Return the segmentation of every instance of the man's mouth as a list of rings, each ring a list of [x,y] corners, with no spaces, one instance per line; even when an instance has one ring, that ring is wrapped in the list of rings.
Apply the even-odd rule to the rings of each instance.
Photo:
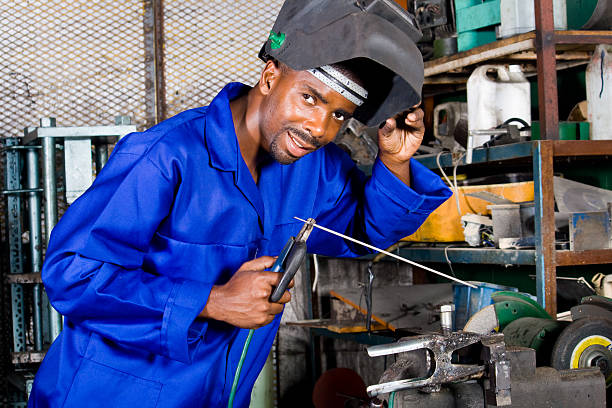
[[[316,150],[316,148],[308,144],[296,136],[290,131],[287,131],[288,137],[288,142],[289,140],[288,147],[289,153],[293,155],[298,157],[309,152]]]

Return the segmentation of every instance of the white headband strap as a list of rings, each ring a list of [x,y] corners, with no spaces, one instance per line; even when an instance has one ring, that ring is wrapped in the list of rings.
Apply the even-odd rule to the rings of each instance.
[[[366,101],[368,94],[366,90],[335,68],[329,65],[326,65],[321,67],[307,70],[318,79],[351,102],[358,106],[360,106]]]

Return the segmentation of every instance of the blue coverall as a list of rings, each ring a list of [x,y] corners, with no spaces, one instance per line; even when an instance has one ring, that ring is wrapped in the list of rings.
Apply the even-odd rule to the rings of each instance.
[[[248,331],[218,321],[195,319],[205,305],[212,285],[226,283],[242,263],[262,255],[277,256],[287,239],[298,232],[302,224],[292,217],[308,218],[383,248],[416,230],[430,213],[450,196],[450,192],[437,176],[412,159],[410,189],[377,160],[371,178],[365,178],[344,152],[332,143],[288,166],[271,160],[263,166],[256,185],[240,153],[228,102],[247,89],[242,83],[227,84],[209,106],[186,111],[142,133],[131,134],[120,141],[90,189],[71,206],[53,230],[42,274],[50,302],[65,317],[64,329],[48,351],[36,377],[28,407],[136,407],[226,407],[236,367]],[[256,330],[243,368],[234,407],[248,407],[252,387],[267,357],[280,322],[280,314],[271,324]],[[364,251],[330,234],[315,230],[307,241],[310,252],[332,256],[357,256]]]

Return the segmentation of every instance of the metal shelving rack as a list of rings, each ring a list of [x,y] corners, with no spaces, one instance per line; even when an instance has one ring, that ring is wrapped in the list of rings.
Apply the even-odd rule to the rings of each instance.
[[[424,96],[448,92],[462,87],[467,79],[466,73],[471,71],[474,65],[492,61],[535,63],[533,75],[537,73],[541,135],[542,140],[474,151],[473,163],[489,163],[519,159],[532,160],[534,178],[536,249],[531,251],[509,251],[505,250],[448,248],[447,255],[456,262],[536,265],[537,300],[552,316],[557,313],[556,291],[556,266],[564,266],[612,263],[612,249],[580,252],[555,250],[554,221],[553,166],[556,157],[606,156],[612,155],[612,141],[559,141],[559,120],[556,70],[588,63],[593,48],[598,44],[612,44],[612,31],[554,31],[553,16],[553,0],[535,0],[536,30],[475,48],[455,55],[430,61],[425,64],[425,83]],[[425,262],[445,260],[443,249],[412,248],[403,250],[413,259]],[[451,167],[452,158],[449,154],[441,156],[442,167]],[[435,168],[435,157],[418,158],[430,168]]]

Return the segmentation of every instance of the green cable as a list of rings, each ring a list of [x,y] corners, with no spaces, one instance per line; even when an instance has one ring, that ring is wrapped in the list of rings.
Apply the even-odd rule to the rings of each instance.
[[[388,408],[393,408],[394,404],[395,392],[393,392],[390,394]]]
[[[249,330],[247,338],[243,347],[242,353],[235,373],[234,380],[232,386],[228,403],[228,408],[232,408],[237,388],[242,367],[254,332],[254,329]]]

